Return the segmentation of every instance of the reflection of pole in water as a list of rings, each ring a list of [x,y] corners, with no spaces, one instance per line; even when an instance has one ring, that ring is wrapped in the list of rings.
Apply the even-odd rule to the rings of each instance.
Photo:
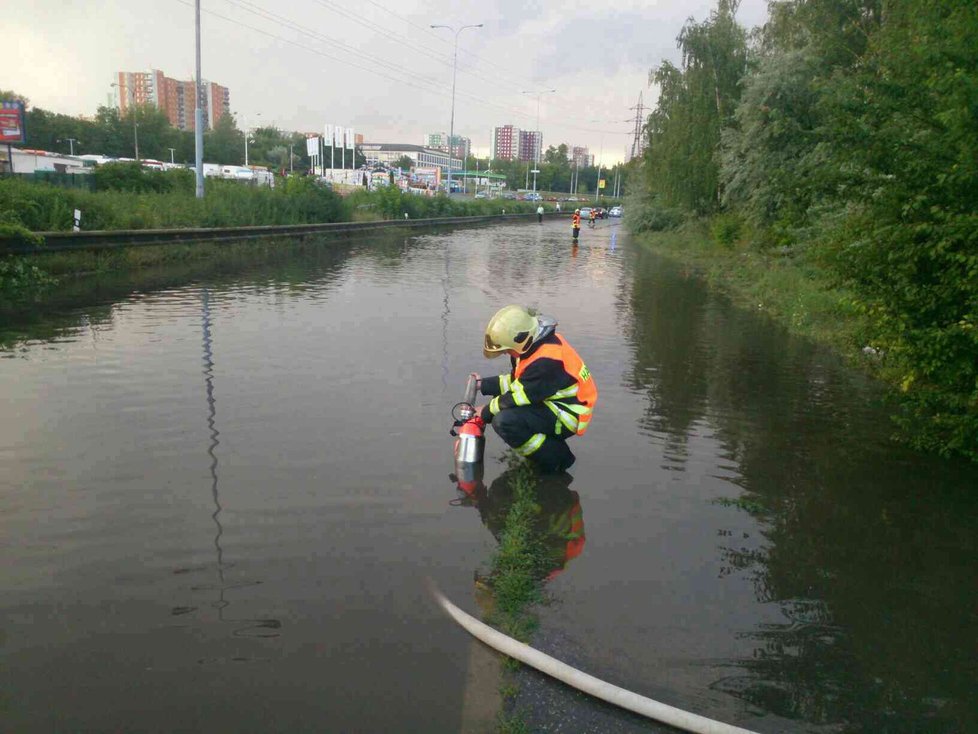
[[[219,432],[216,428],[216,402],[213,383],[213,357],[209,293],[206,287],[202,293],[202,307],[203,361],[208,412],[207,422],[210,440],[207,451],[211,459],[210,468],[212,482],[211,487],[212,498],[215,508],[212,519],[216,527],[214,543],[217,553],[217,562],[218,570],[223,586],[223,555],[220,539],[224,531],[219,519],[222,509],[218,489],[218,461],[215,449],[219,444]]]
[[[443,388],[447,390],[448,372],[448,356],[447,339],[448,323],[450,311],[449,304],[449,262],[448,249],[449,245],[446,241],[444,253],[444,274],[442,278],[443,292],[443,310],[441,315],[442,325],[442,370],[441,379]]]
[[[227,584],[225,580],[225,567],[221,542],[223,527],[219,519],[223,509],[220,503],[218,473],[218,461],[216,450],[219,444],[220,433],[216,427],[216,399],[214,389],[214,365],[209,292],[205,287],[202,292],[202,329],[203,373],[205,377],[206,398],[208,409],[207,422],[209,434],[209,441],[207,452],[210,457],[211,491],[212,499],[215,509],[211,516],[216,528],[214,540],[217,562],[218,583],[217,587],[195,587],[199,588],[216,588],[219,592],[217,600],[211,605],[217,610],[219,620],[223,622],[244,622],[249,624],[233,631],[234,636],[277,637],[278,633],[265,631],[281,628],[281,622],[276,619],[225,619],[224,610],[231,604],[225,598],[225,592],[230,589],[247,587],[256,585],[261,582],[248,582],[240,584]]]

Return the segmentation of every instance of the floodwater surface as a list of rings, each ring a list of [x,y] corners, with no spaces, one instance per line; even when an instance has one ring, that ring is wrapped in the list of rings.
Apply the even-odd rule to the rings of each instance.
[[[490,433],[481,500],[468,501],[453,484],[449,412],[472,369],[490,375],[506,367],[481,356],[482,331],[491,313],[508,302],[526,303],[554,316],[589,366],[601,393],[588,436],[573,439],[573,479],[541,499],[541,513],[583,516],[585,540],[555,559],[534,644],[595,675],[675,706],[760,731],[961,732],[978,730],[975,643],[978,639],[975,466],[909,452],[888,440],[893,429],[878,389],[827,353],[711,293],[696,276],[642,249],[613,220],[584,231],[573,249],[566,222],[518,224],[316,241],[198,263],[65,284],[36,304],[0,311],[0,625],[0,728],[9,731],[462,731],[471,699],[470,638],[432,604],[422,581],[430,575],[455,603],[479,615],[474,575],[486,570],[507,496],[503,445]],[[526,672],[517,702],[531,729],[551,731],[661,731]]]

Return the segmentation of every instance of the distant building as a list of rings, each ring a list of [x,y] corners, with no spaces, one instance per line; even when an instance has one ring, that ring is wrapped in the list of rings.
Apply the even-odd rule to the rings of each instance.
[[[171,125],[182,130],[194,130],[195,102],[195,82],[169,78],[160,70],[155,69],[148,72],[118,72],[116,76],[115,102],[121,113],[125,114],[133,100],[138,105],[154,105],[166,114]],[[202,84],[201,95],[205,126],[211,130],[223,116],[230,113],[229,92],[227,87],[204,80]]]
[[[542,133],[539,131],[531,131],[521,130],[519,136],[519,159],[523,161],[538,161],[542,159]]]
[[[578,167],[593,167],[594,163],[594,155],[589,153],[589,149],[585,146],[573,146],[569,153],[568,158],[571,164]]]
[[[522,130],[512,125],[506,125],[493,128],[491,137],[490,154],[491,159],[534,161],[542,159],[542,132],[536,131]]]
[[[419,145],[390,143],[365,143],[360,147],[368,165],[377,165],[392,166],[395,161],[405,156],[411,159],[414,167],[420,167],[424,168],[439,167],[446,173],[449,165],[449,156],[447,152]],[[453,158],[452,167],[454,171],[461,171],[463,167],[461,159]]]
[[[520,129],[512,125],[506,125],[493,128],[490,139],[490,157],[493,161],[497,159],[504,160],[516,160],[519,156]]]
[[[471,156],[471,139],[460,135],[449,136],[447,133],[442,132],[438,133],[430,133],[425,135],[425,139],[424,146],[431,149],[449,152],[449,139],[451,136],[451,151],[452,155],[464,161]]]

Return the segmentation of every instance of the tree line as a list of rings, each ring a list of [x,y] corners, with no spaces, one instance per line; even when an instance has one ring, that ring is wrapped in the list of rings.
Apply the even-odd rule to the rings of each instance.
[[[195,159],[194,133],[173,127],[165,113],[154,105],[139,105],[131,107],[123,114],[115,107],[99,106],[93,118],[76,117],[29,106],[29,100],[14,92],[0,90],[0,100],[20,100],[26,103],[26,142],[24,147],[61,153],[94,154],[120,158],[135,158],[134,121],[137,127],[140,158],[192,165]],[[292,169],[305,173],[309,167],[304,133],[280,130],[272,125],[249,130],[248,162],[253,165],[264,165],[275,170],[289,170],[291,145]],[[243,165],[245,161],[245,133],[238,128],[235,118],[229,114],[221,117],[211,130],[204,132],[204,161],[228,165]],[[356,150],[357,166],[364,162],[362,151]],[[336,148],[336,160],[340,161],[341,151]]]
[[[184,164],[194,163],[194,133],[172,127],[165,113],[153,105],[132,106],[123,114],[115,107],[100,106],[93,118],[76,117],[30,106],[26,98],[14,92],[0,90],[0,100],[20,100],[27,103],[25,126],[27,134],[25,147],[62,153],[95,154],[123,158],[135,158],[133,123],[137,126],[140,157]],[[305,134],[280,130],[271,125],[250,130],[248,150],[249,164],[267,166],[275,170],[289,170],[291,152],[293,169],[303,173],[308,171],[310,162],[306,154]],[[570,193],[574,181],[574,193],[593,195],[599,175],[598,167],[588,166],[576,169],[567,158],[569,147],[563,144],[551,146],[544,152],[537,176],[537,189]],[[204,136],[205,161],[230,165],[244,165],[245,137],[232,115],[224,115]],[[532,163],[471,157],[465,160],[466,170],[489,170],[506,176],[507,188],[514,191],[533,185]],[[601,176],[607,181],[604,195],[611,195],[614,179],[621,166],[601,168]],[[360,148],[355,150],[357,168],[366,162]],[[343,152],[337,147],[334,156],[338,167]],[[401,162],[404,169],[409,167],[410,160]]]
[[[632,223],[640,229],[665,229],[692,217],[710,217],[723,226],[713,228],[730,244],[777,251],[815,265],[847,289],[872,326],[866,340],[882,358],[882,370],[906,396],[900,419],[915,445],[978,457],[978,84],[978,4],[971,0],[773,0],[765,26],[749,31],[736,21],[738,0],[721,0],[705,21],[688,20],[678,37],[681,64],[662,63],[649,74],[661,93],[646,126],[647,148],[641,167],[641,215]]]

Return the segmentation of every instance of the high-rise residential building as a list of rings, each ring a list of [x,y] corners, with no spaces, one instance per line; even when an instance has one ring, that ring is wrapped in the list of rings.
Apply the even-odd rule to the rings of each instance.
[[[471,142],[470,138],[459,135],[449,136],[446,132],[425,134],[425,139],[424,146],[430,149],[439,150],[449,152],[449,138],[451,138],[451,154],[456,157],[464,161],[471,155]]]
[[[584,146],[573,146],[569,153],[568,158],[571,164],[578,167],[592,167],[594,164],[594,155],[589,153],[588,147]]]
[[[118,72],[116,82],[116,103],[121,113],[125,114],[133,100],[138,105],[152,104],[164,112],[173,126],[183,130],[194,129],[195,103],[195,82],[168,78],[160,69],[147,72]],[[206,126],[211,129],[225,115],[230,113],[228,87],[204,80],[201,86],[202,107]]]
[[[539,131],[533,131],[521,130],[519,136],[519,145],[518,156],[521,161],[538,161],[542,159],[542,133]]]
[[[521,130],[512,125],[506,125],[493,128],[490,139],[490,159],[515,160],[519,158],[519,150]]]
[[[493,128],[491,137],[490,158],[495,159],[530,161],[536,161],[542,159],[542,133],[538,131],[521,130],[511,124]]]

